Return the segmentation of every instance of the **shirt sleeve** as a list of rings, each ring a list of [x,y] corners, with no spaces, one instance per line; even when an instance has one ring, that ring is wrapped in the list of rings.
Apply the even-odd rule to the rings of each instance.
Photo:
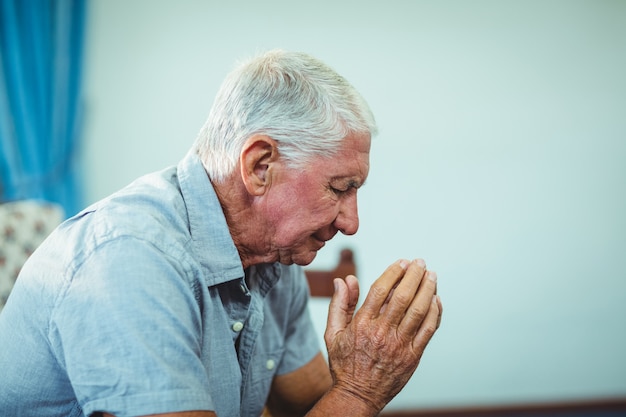
[[[287,279],[292,283],[291,293],[289,302],[288,319],[285,336],[285,349],[283,357],[277,372],[278,375],[289,373],[303,366],[312,360],[316,354],[320,352],[319,340],[312,321],[308,307],[308,303],[310,295],[307,281],[303,269],[295,264],[287,268],[289,276]],[[282,282],[286,278],[281,278]]]
[[[200,358],[202,328],[200,310],[187,280],[189,271],[184,262],[185,255],[174,250],[166,254],[148,242],[132,237],[121,237],[102,244],[68,275],[67,286],[56,302],[49,329],[52,347],[60,363],[66,370],[85,416],[97,411],[112,413],[118,417],[192,410],[210,410],[214,408],[208,389],[209,382]]]

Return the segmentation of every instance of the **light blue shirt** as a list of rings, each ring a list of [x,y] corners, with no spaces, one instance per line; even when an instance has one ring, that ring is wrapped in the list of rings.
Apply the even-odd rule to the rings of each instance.
[[[301,368],[319,352],[319,345],[307,309],[308,287],[301,267],[277,264],[257,265],[244,272],[219,203],[198,157],[190,153],[177,166],[142,178],[65,222],[45,241],[24,266],[0,319],[0,414],[10,416],[88,416],[97,411],[106,411],[120,417],[190,410],[214,410],[219,417],[261,415],[273,376]]]

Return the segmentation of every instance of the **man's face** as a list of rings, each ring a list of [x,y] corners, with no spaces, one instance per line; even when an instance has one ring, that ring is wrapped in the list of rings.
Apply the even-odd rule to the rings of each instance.
[[[365,182],[369,169],[370,135],[353,135],[346,138],[339,152],[330,158],[317,158],[302,169],[289,169],[282,163],[278,165],[266,202],[266,215],[271,226],[271,231],[266,238],[270,240],[270,251],[274,253],[281,263],[306,265],[313,261],[319,249],[339,231],[347,235],[351,235],[357,232],[359,224],[357,208],[357,189]]]

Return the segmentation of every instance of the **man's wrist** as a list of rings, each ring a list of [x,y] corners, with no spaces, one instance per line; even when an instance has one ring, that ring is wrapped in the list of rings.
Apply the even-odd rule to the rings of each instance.
[[[335,385],[320,399],[307,416],[308,417],[335,415],[341,415],[347,417],[372,417],[377,416],[382,409],[373,402],[360,393],[353,392],[353,390],[341,386]]]

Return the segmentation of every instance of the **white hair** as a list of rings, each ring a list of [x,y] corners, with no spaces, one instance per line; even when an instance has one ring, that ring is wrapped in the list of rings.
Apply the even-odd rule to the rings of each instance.
[[[197,138],[194,146],[212,180],[218,182],[223,181],[235,168],[245,141],[254,134],[264,134],[277,141],[280,154],[291,168],[302,167],[315,156],[330,156],[340,148],[342,140],[351,134],[368,134],[373,136],[377,130],[373,115],[364,99],[345,79],[322,62],[304,53],[273,50],[243,63],[228,75],[221,86],[207,120]]]

